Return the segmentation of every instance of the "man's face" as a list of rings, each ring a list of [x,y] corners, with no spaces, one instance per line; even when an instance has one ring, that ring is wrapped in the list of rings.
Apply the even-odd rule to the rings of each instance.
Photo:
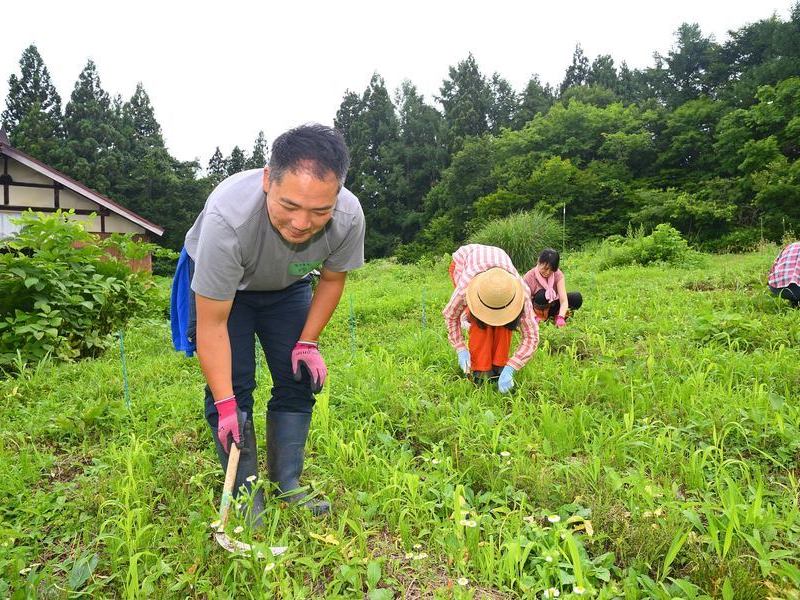
[[[297,171],[286,171],[280,181],[269,181],[269,167],[264,169],[263,185],[267,198],[267,208],[270,221],[273,226],[287,242],[298,244],[306,242],[324,227],[332,217],[339,190],[339,183],[333,172],[329,171],[323,180],[318,179],[310,169],[301,167]]]

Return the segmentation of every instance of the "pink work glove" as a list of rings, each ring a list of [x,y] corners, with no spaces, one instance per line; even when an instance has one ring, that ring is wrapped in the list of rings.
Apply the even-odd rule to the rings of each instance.
[[[557,328],[561,328],[565,326],[566,324],[565,318],[561,315],[557,315],[555,318],[555,325]]]
[[[235,396],[234,396],[215,402],[215,404],[219,417],[217,431],[217,436],[227,454],[229,452],[230,438],[239,446],[241,441],[239,422],[239,413]]]
[[[311,391],[315,394],[320,392],[327,375],[327,368],[316,342],[301,341],[296,342],[291,354],[291,363],[294,380],[298,382],[302,379],[301,365],[307,370],[311,379]]]

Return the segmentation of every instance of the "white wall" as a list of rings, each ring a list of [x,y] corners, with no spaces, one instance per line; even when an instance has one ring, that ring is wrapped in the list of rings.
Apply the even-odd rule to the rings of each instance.
[[[20,230],[20,226],[11,222],[11,219],[17,218],[21,216],[21,213],[17,212],[5,211],[0,210],[0,238],[8,237]]]
[[[35,211],[38,208],[55,208],[54,190],[45,188],[18,187],[12,185],[9,189],[9,201],[11,205],[17,206],[28,207]],[[99,213],[102,208],[99,204],[69,189],[60,189],[59,194],[59,207],[64,210],[73,209],[90,210]],[[10,158],[8,168],[13,182],[26,183],[53,184],[51,179],[20,163]],[[137,224],[113,212],[105,218],[105,232],[110,233],[134,233],[145,234],[146,230]],[[96,233],[101,233],[101,220],[99,216],[91,218],[87,215],[75,215],[74,219],[89,223],[89,231]],[[0,236],[5,232],[12,233],[17,230],[4,216]],[[0,200],[0,211],[2,211],[2,200]]]

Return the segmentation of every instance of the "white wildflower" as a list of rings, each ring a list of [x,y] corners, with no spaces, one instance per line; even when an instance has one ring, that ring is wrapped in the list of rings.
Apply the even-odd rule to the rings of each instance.
[[[578,586],[574,586],[572,592],[576,595],[583,595],[586,591],[584,587]]]
[[[234,529],[234,533],[237,534],[239,534],[243,532],[244,530],[243,526],[238,526]]]
[[[255,475],[251,475],[246,478],[246,481],[251,483],[255,481],[256,481],[257,477]]]
[[[463,586],[467,586],[469,582],[469,580],[465,577],[461,577],[457,579],[457,581],[458,585]]]
[[[549,588],[543,592],[543,597],[546,598],[556,598],[560,596],[560,591],[556,588],[551,588],[553,587]]]
[[[549,522],[554,524],[560,522],[561,518],[558,514],[548,515],[547,519]]]

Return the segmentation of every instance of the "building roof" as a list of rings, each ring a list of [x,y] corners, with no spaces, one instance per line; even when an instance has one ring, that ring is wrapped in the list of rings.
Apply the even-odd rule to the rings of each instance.
[[[163,235],[165,229],[147,220],[103,195],[19,150],[11,146],[7,135],[4,129],[0,128],[0,153],[16,160],[22,164],[55,181],[67,188],[130,221],[159,236]]]

